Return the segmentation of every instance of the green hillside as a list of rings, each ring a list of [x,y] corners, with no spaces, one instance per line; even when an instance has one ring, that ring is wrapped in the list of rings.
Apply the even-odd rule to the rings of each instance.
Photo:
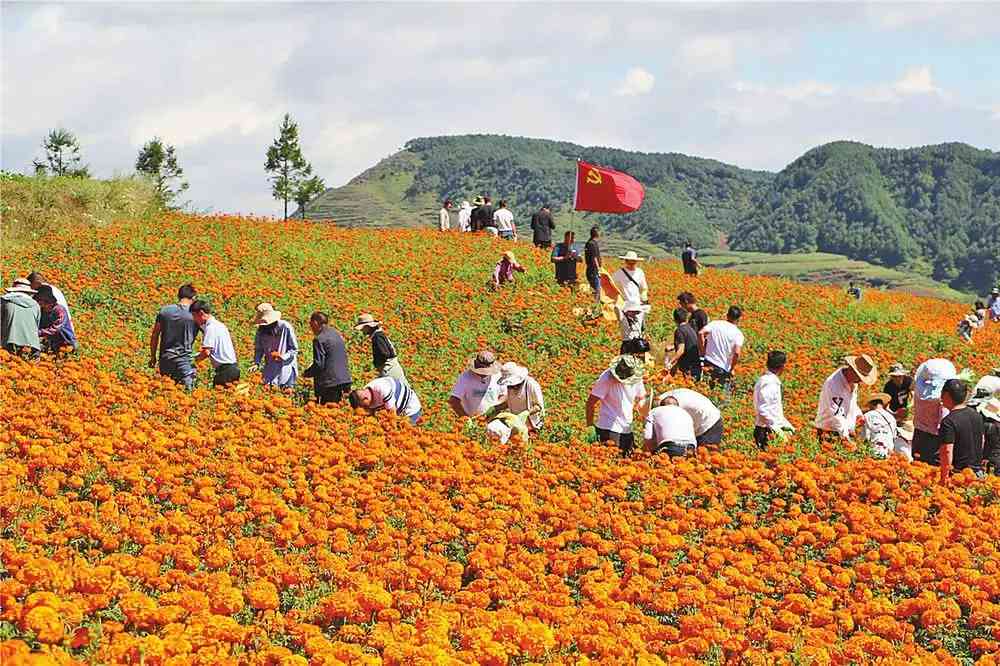
[[[777,175],[765,197],[761,197],[753,211],[738,222],[729,244],[732,249],[776,253],[827,251],[927,276],[958,289],[982,293],[1000,279],[1000,153],[976,149],[963,144],[947,144],[910,149],[880,149],[857,143],[837,142],[811,150]]]

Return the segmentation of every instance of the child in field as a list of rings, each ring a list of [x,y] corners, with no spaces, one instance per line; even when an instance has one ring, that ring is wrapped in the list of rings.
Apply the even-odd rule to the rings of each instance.
[[[494,289],[498,288],[508,283],[514,284],[514,272],[525,272],[525,268],[517,263],[514,253],[510,251],[505,251],[497,264],[493,273],[491,284]]]

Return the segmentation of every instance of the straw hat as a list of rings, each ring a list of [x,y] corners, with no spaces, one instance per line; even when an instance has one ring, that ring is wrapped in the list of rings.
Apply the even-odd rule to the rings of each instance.
[[[613,361],[609,369],[612,376],[620,382],[627,385],[636,383],[642,380],[642,376],[644,368],[642,361],[633,355],[626,354],[617,356]]]
[[[509,250],[504,252],[502,256],[507,259],[510,263],[515,264],[517,263],[514,253]]]
[[[14,280],[11,287],[6,288],[5,292],[12,293],[22,293],[33,294],[37,293],[36,290],[32,289],[29,281],[23,278],[19,278]]]
[[[881,392],[873,393],[867,396],[865,404],[870,404],[875,401],[881,401],[884,406],[888,406],[891,402],[891,397],[887,393]]]
[[[645,261],[645,259],[641,258],[637,255],[635,251],[630,250],[624,255],[617,256],[620,259],[626,261],[633,261],[638,262]]]
[[[474,373],[481,376],[492,376],[501,373],[501,367],[494,353],[488,350],[482,350],[469,360],[469,365],[468,369]]]
[[[844,364],[855,372],[865,385],[873,385],[877,380],[878,374],[876,365],[873,359],[866,353],[861,355],[850,355],[844,358]]]
[[[255,320],[258,326],[265,326],[276,322],[280,319],[281,315],[280,311],[275,310],[270,303],[260,303],[256,308],[256,313]]]
[[[516,386],[525,382],[529,375],[529,371],[526,367],[521,366],[514,362],[507,362],[502,365],[499,382],[500,386]]]
[[[909,376],[909,373],[905,367],[902,363],[894,363],[890,368],[889,373],[888,373],[890,377],[895,376]]]
[[[986,418],[1000,423],[1000,398],[994,398],[996,397],[980,402],[977,407],[977,411]]]
[[[482,196],[476,196],[473,201],[473,205],[478,206],[482,206],[485,202]]]
[[[375,318],[371,313],[363,313],[358,316],[356,321],[355,330],[360,330],[369,326],[377,326],[381,325],[381,322]]]

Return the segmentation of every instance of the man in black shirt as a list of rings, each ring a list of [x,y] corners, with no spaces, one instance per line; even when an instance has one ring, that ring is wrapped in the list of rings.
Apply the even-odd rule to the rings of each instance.
[[[690,240],[687,240],[681,258],[685,274],[690,275],[698,275],[701,265],[697,258],[697,253]]]
[[[539,211],[532,215],[531,222],[531,228],[533,232],[533,242],[535,246],[546,250],[552,246],[552,231],[556,229],[548,206],[544,205]]]
[[[706,312],[698,307],[696,297],[690,292],[685,291],[678,295],[678,302],[689,314],[688,322],[697,333],[709,323],[709,318]]]
[[[473,207],[470,213],[469,223],[470,227],[469,230],[473,232],[480,231],[482,230],[481,221],[481,215],[480,210],[484,203],[482,196],[476,196],[473,202]]]
[[[364,312],[358,317],[355,329],[369,337],[372,345],[373,365],[374,369],[378,371],[379,377],[392,377],[401,381],[406,381],[405,374],[397,356],[396,350],[384,331],[381,327],[381,322],[375,319],[373,315]]]
[[[913,380],[903,365],[895,362],[891,367],[889,373],[889,380],[885,385],[883,391],[890,396],[891,400],[888,408],[896,417],[897,421],[906,420],[908,407],[913,388]]]
[[[347,357],[344,339],[338,331],[328,325],[328,318],[324,313],[314,312],[310,318],[309,325],[315,336],[313,342],[313,364],[305,370],[304,376],[313,378],[315,393],[320,404],[339,403],[344,395],[350,392],[352,380]]]
[[[945,486],[948,482],[951,470],[960,471],[969,467],[978,475],[982,474],[984,430],[982,417],[974,410],[968,407],[965,402],[968,394],[968,385],[960,379],[954,378],[945,382],[941,395],[941,405],[950,411],[941,422],[939,429],[941,443],[939,451],[940,467],[940,482]]]
[[[472,212],[475,214],[478,212],[478,221],[477,230],[483,231],[488,227],[495,227],[494,216],[494,209],[489,196],[484,196],[482,205]]]
[[[674,334],[674,350],[672,354],[668,354],[666,361],[666,369],[671,372],[674,368],[700,382],[702,371],[701,359],[699,351],[698,336],[694,329],[687,321],[689,317],[688,311],[681,307],[677,307],[672,314],[677,327]]]
[[[551,260],[555,265],[555,275],[557,282],[561,285],[574,285],[578,282],[577,265],[580,259],[578,252],[574,247],[575,234],[571,231],[565,231],[564,242],[556,244],[551,256]]]
[[[602,266],[601,261],[601,254],[600,247],[597,240],[600,235],[599,228],[595,226],[590,229],[590,237],[585,246],[585,257],[586,275],[588,283],[593,290],[597,307],[597,314],[600,315],[601,299],[600,271]]]

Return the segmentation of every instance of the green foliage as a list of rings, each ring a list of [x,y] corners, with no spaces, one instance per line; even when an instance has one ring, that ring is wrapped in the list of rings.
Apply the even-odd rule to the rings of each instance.
[[[323,179],[318,176],[312,176],[301,181],[295,191],[294,196],[294,200],[298,204],[302,219],[306,219],[306,206],[312,199],[324,192],[326,188]]]
[[[58,128],[50,131],[43,141],[42,145],[46,155],[46,161],[35,160],[33,164],[36,175],[43,175],[49,171],[55,176],[67,176],[84,178],[89,177],[89,171],[87,166],[81,163],[80,147],[79,142],[75,134],[64,128]]]
[[[178,196],[188,188],[189,184],[183,180],[183,170],[178,163],[174,146],[165,144],[159,137],[155,137],[143,146],[138,155],[135,167],[138,173],[150,178],[154,184],[157,195],[163,206],[170,207]]]
[[[1000,279],[1000,154],[957,143],[903,150],[879,149],[857,143],[837,142],[811,150],[777,175],[767,195],[737,226],[730,242],[732,249],[778,253],[824,251],[895,267],[944,281],[955,289],[985,291]]]
[[[286,112],[277,137],[267,151],[265,169],[272,184],[272,194],[275,198],[284,202],[284,218],[288,219],[288,201],[294,199],[301,183],[311,175],[311,168],[304,158],[299,143],[298,126]]]

